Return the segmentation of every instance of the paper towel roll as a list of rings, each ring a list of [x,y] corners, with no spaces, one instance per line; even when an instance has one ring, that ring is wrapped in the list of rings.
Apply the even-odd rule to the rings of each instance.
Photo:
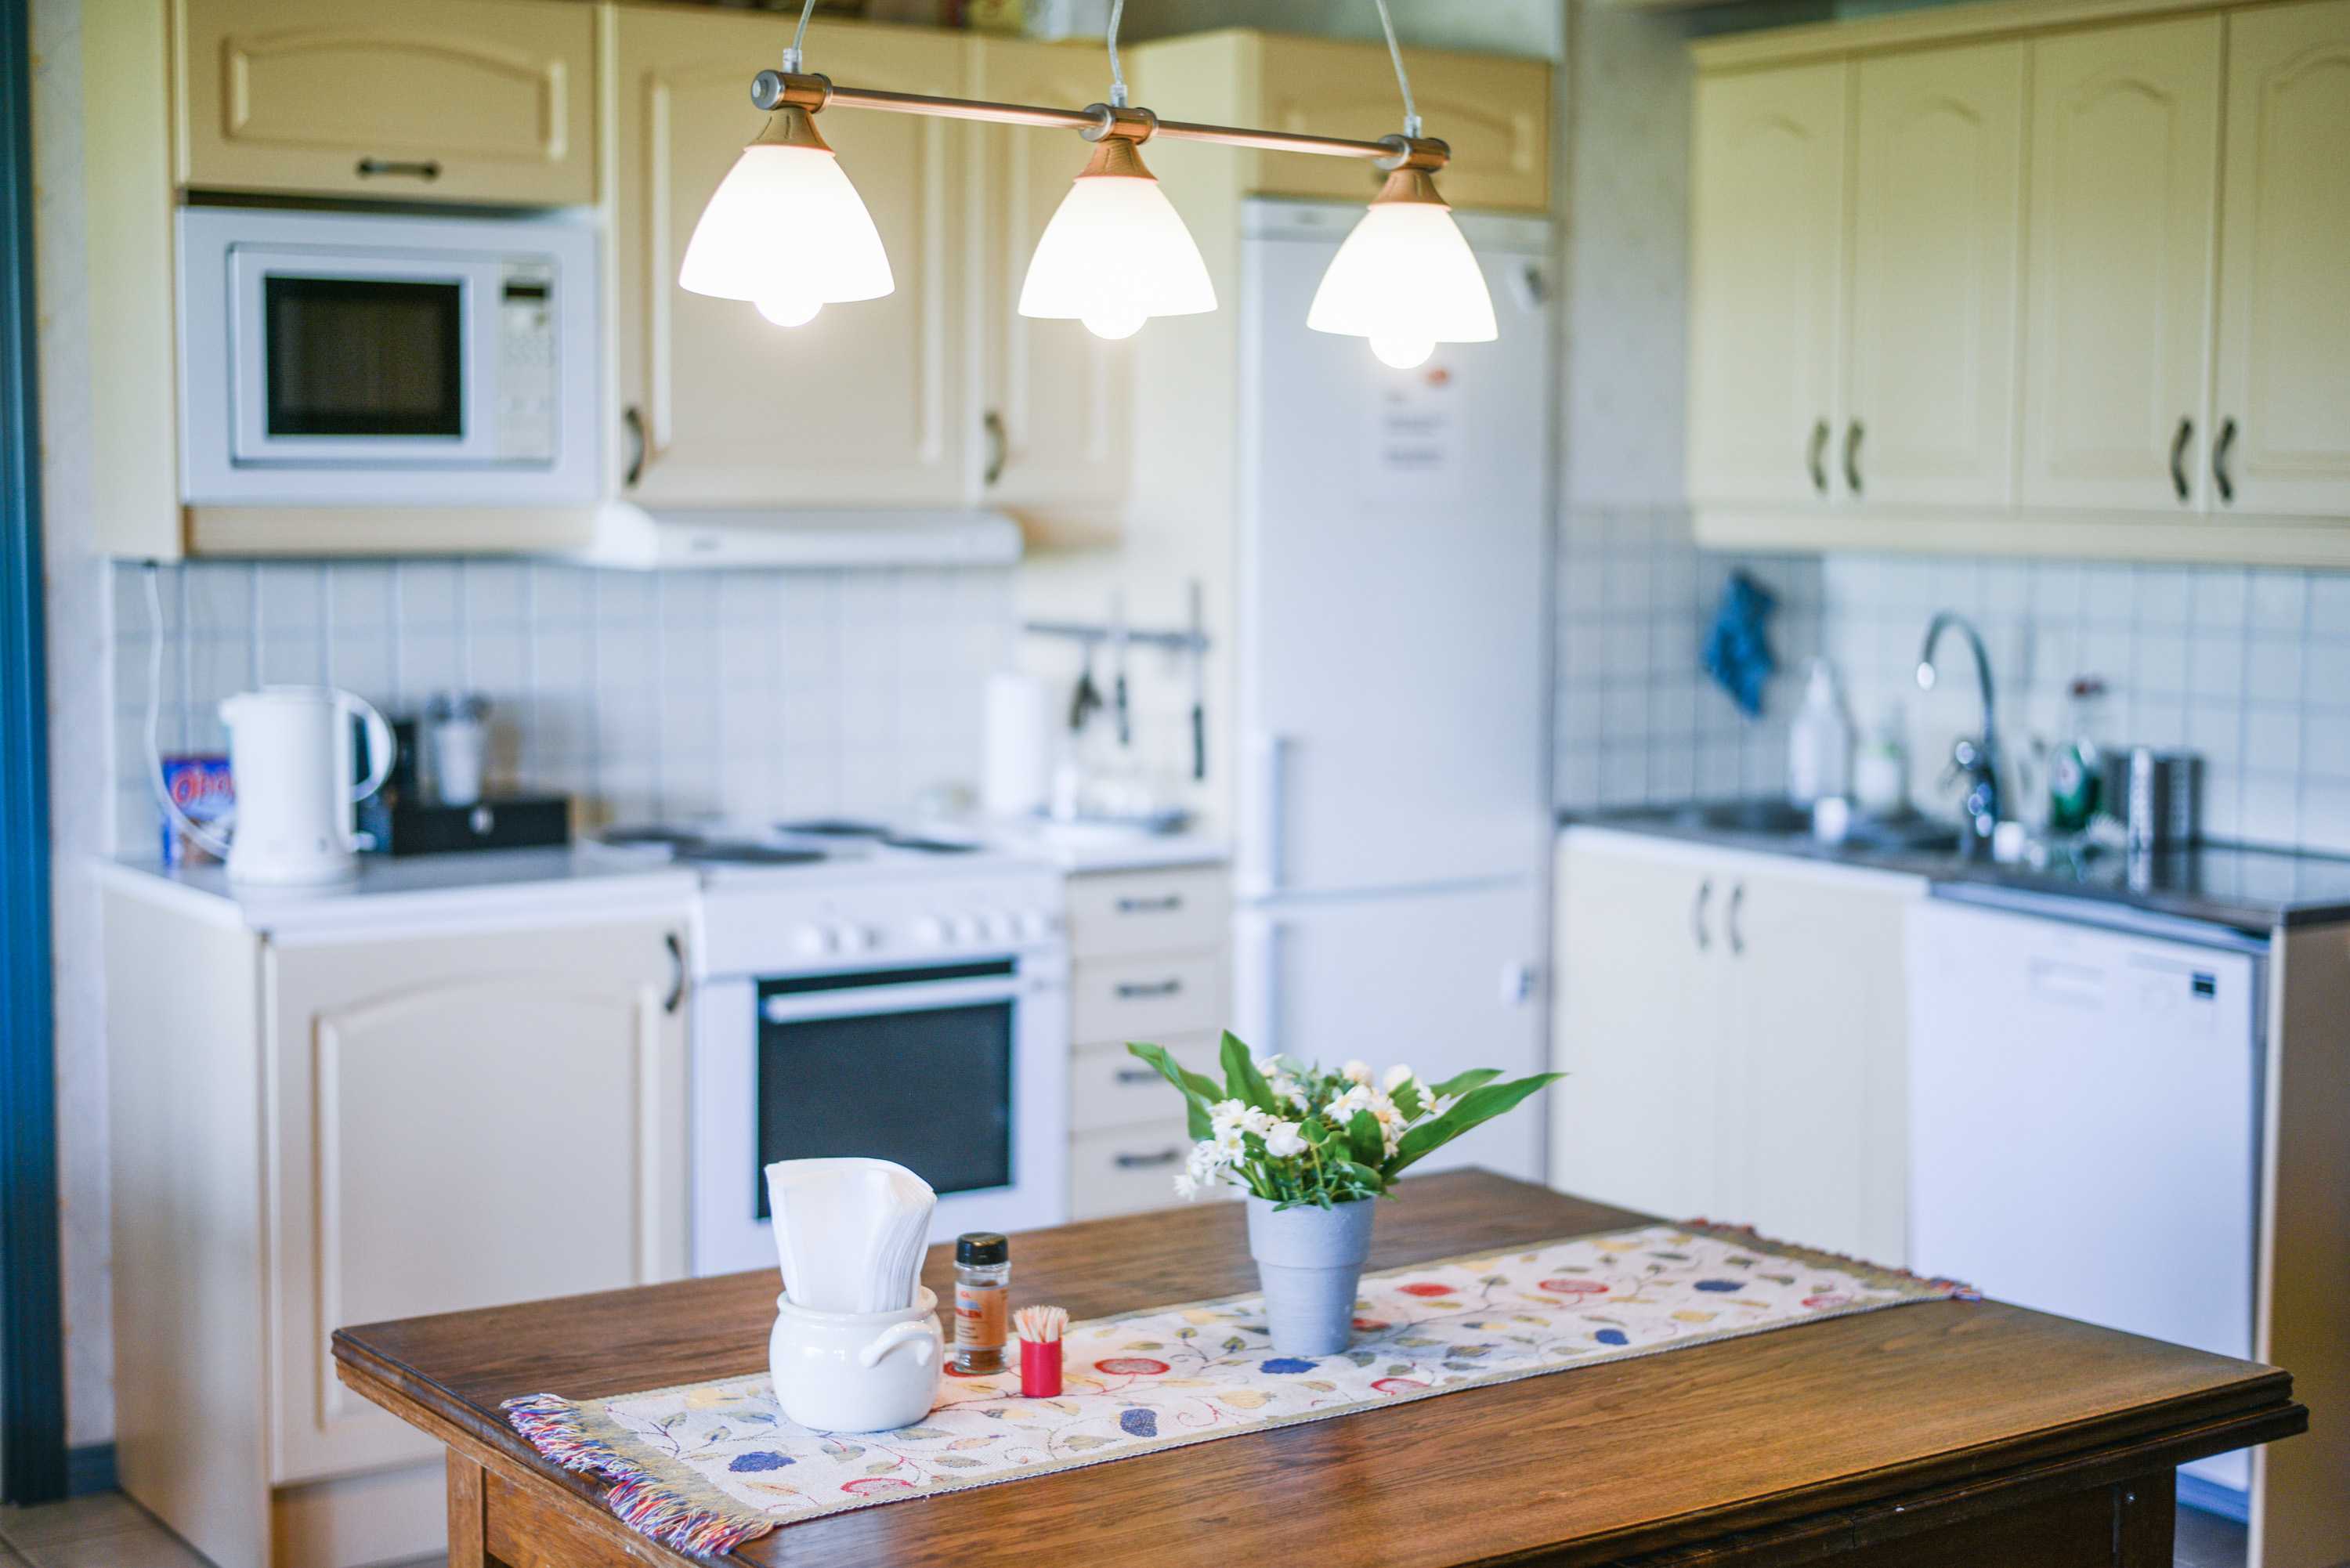
[[[1024,673],[1003,672],[990,676],[986,691],[983,808],[990,815],[1006,816],[1030,815],[1045,809],[1050,792],[1053,732],[1051,691],[1045,680]]]

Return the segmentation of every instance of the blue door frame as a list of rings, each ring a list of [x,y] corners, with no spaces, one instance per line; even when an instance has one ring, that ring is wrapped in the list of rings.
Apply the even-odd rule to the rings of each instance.
[[[57,1179],[50,914],[47,701],[41,527],[28,0],[0,0],[0,1499],[24,1504],[62,1498],[67,1491],[59,1218]]]

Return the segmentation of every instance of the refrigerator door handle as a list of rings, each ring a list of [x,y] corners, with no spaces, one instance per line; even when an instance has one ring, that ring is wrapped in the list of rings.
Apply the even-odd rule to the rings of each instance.
[[[1250,739],[1251,763],[1254,775],[1253,802],[1254,831],[1244,844],[1239,887],[1243,896],[1263,897],[1282,891],[1285,880],[1284,801],[1290,740],[1285,736],[1260,731]]]
[[[1280,1054],[1281,979],[1284,920],[1262,911],[1246,911],[1237,920],[1235,965],[1237,1032],[1258,1058]]]

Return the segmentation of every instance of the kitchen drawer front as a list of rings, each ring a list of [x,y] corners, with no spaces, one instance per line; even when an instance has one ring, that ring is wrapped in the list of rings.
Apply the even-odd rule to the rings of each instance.
[[[1072,1044],[1078,1048],[1119,1044],[1130,1041],[1163,1042],[1166,1037],[1222,1030],[1225,1021],[1226,960],[1221,949],[1111,961],[1083,961],[1073,965],[1071,986]]]
[[[1222,946],[1228,939],[1231,914],[1229,872],[1222,865],[1077,876],[1067,881],[1071,953],[1077,960]]]
[[[1073,1056],[1070,1103],[1071,1132],[1081,1133],[1159,1121],[1182,1111],[1182,1097],[1149,1064],[1134,1056],[1121,1044],[1087,1049]],[[1183,1068],[1222,1081],[1218,1061],[1221,1034],[1211,1033],[1158,1041],[1168,1047]]]
[[[1169,1207],[1181,1202],[1173,1190],[1173,1177],[1186,1167],[1192,1145],[1182,1118],[1084,1134],[1072,1138],[1069,1161],[1070,1220],[1080,1220]]]

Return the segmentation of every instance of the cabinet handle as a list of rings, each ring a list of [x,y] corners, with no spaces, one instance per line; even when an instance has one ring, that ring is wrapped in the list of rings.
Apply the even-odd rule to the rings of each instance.
[[[989,486],[996,485],[1006,464],[1007,444],[1004,422],[998,410],[989,410],[984,414],[983,423],[988,444],[988,456],[983,475],[983,483]]]
[[[1115,995],[1121,1000],[1138,1000],[1173,995],[1180,992],[1181,986],[1180,979],[1170,979],[1159,982],[1133,982],[1120,983],[1115,987]]]
[[[1710,950],[1711,940],[1706,922],[1706,912],[1711,891],[1711,883],[1710,878],[1701,881],[1695,898],[1692,909],[1692,927],[1697,948],[1700,952]]]
[[[1145,898],[1132,897],[1118,898],[1116,907],[1118,912],[1123,914],[1168,913],[1180,910],[1182,900],[1180,895],[1170,895]]]
[[[1118,1154],[1113,1158],[1117,1168],[1128,1169],[1167,1166],[1181,1160],[1185,1158],[1185,1150],[1178,1146],[1151,1155]]]
[[[1725,930],[1731,950],[1734,956],[1742,954],[1744,943],[1737,922],[1744,893],[1742,882],[1734,886],[1727,908],[1725,920]]]
[[[646,425],[640,409],[632,405],[624,410],[623,421],[631,441],[631,457],[624,474],[624,486],[634,487],[640,479],[646,463],[648,446]]]
[[[1139,1085],[1160,1081],[1160,1075],[1149,1068],[1120,1068],[1114,1073],[1114,1081],[1121,1085]]]
[[[664,1013],[674,1014],[680,1007],[686,985],[686,968],[681,942],[674,931],[664,934],[664,940],[672,968],[671,986],[662,1005]]]
[[[2228,462],[2238,431],[2237,423],[2231,417],[2223,420],[2215,443],[2212,461],[2215,482],[2222,503],[2233,504],[2234,493],[2233,483],[2228,470]]]
[[[2178,422],[2169,453],[2169,471],[2177,498],[2182,503],[2189,500],[2189,483],[2184,465],[2185,453],[2191,441],[2193,429],[2191,418],[2182,417]]]
[[[1829,493],[1829,479],[1825,463],[1825,452],[1832,436],[1832,429],[1825,418],[1815,421],[1807,449],[1805,461],[1810,478],[1817,493],[1824,497]]]
[[[1864,434],[1863,424],[1855,419],[1848,425],[1843,451],[1843,468],[1849,492],[1856,497],[1863,493],[1863,483],[1858,464],[1858,456]]]
[[[359,160],[355,167],[357,174],[363,179],[385,176],[415,178],[427,182],[438,180],[442,168],[437,161],[387,161],[368,157]]]

